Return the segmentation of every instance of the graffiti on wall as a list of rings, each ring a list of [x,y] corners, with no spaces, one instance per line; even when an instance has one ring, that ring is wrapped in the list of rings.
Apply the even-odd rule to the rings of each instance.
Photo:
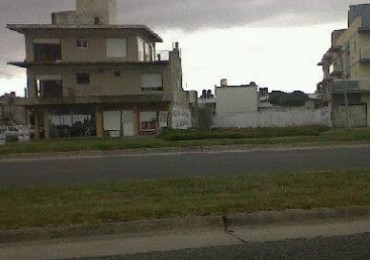
[[[188,129],[192,127],[191,118],[191,114],[189,110],[182,109],[177,107],[174,107],[172,111],[172,128],[177,129]]]

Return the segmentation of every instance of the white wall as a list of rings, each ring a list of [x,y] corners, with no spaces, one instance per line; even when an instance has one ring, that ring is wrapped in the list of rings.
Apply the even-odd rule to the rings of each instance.
[[[216,107],[216,111],[217,115],[223,115],[231,113],[239,113],[257,111],[258,107],[258,95],[256,87],[217,87],[216,90],[216,100],[217,104]]]
[[[192,127],[192,119],[190,111],[187,109],[186,109],[179,107],[173,107],[172,110],[172,128],[177,129],[188,129]]]
[[[312,125],[316,125],[331,126],[330,113],[330,108],[324,108],[316,110],[311,110],[303,108],[290,108],[284,109],[274,108],[255,112],[236,113],[232,113],[221,115],[215,115],[213,122],[213,127],[220,128],[242,128],[273,127],[307,126]]]
[[[116,23],[116,0],[77,0],[76,5],[78,17],[81,23],[89,24],[94,22],[94,17],[100,17],[102,23],[107,24],[112,24]]]

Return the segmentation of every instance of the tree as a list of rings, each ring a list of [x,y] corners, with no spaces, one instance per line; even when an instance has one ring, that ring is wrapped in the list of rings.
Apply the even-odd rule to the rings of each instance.
[[[308,95],[301,91],[295,91],[291,93],[287,93],[280,91],[274,91],[270,94],[269,98],[269,102],[274,105],[284,107],[299,107],[304,106],[306,101],[308,100]]]

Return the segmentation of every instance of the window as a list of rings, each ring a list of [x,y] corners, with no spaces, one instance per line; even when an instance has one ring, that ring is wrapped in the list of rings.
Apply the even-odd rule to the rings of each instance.
[[[62,81],[50,80],[37,80],[36,82],[37,92],[37,96],[40,97],[61,97],[63,96],[63,92]]]
[[[117,110],[115,111],[105,111],[103,112],[104,124],[104,130],[107,131],[121,131],[121,111]]]
[[[146,73],[142,75],[142,91],[162,91],[163,89],[163,78],[161,73]]]
[[[36,89],[36,96],[39,97],[62,97],[63,95],[63,84],[62,77],[59,75],[38,75],[37,74],[35,83]]]
[[[145,42],[144,47],[144,52],[145,60],[146,62],[150,61],[151,56],[150,53],[150,48],[149,44]]]
[[[137,40],[138,50],[138,61],[144,61],[144,41],[140,38],[138,36]]]
[[[151,112],[140,112],[140,131],[155,131],[157,128],[157,122],[158,124],[157,116],[157,112],[153,111],[149,111]]]
[[[33,46],[34,56],[34,60],[37,62],[55,62],[62,59],[61,49],[61,45],[60,44],[48,43],[34,43]]]
[[[126,39],[124,38],[107,38],[106,41],[106,56],[109,58],[125,58],[127,55],[127,46]]]
[[[100,23],[100,17],[94,17],[94,23],[95,25],[99,25]]]
[[[121,77],[121,71],[114,71],[114,76],[117,77]]]
[[[96,130],[95,107],[85,107],[83,108],[58,108],[49,110],[49,129],[51,138],[60,138],[81,137],[85,137],[96,136]]]
[[[78,38],[76,41],[76,47],[79,48],[88,48],[88,42],[87,38]]]
[[[90,84],[90,74],[88,73],[77,73],[76,76],[76,83],[82,85]]]

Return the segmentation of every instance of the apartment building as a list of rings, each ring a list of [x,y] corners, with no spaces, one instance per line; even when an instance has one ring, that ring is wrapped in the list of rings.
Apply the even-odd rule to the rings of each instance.
[[[160,127],[187,128],[191,127],[191,116],[189,106],[189,97],[182,87],[182,69],[179,45],[174,43],[172,50],[165,55],[160,55],[156,49],[156,44],[163,41],[158,35],[146,26],[128,24],[120,25],[116,24],[116,0],[76,0],[76,11],[52,13],[52,24],[8,24],[6,28],[25,35],[26,57],[24,61],[8,63],[27,69],[27,98],[22,103],[35,117],[38,138],[55,138],[88,136],[109,137],[130,136],[152,134]]]
[[[370,127],[370,4],[361,4],[359,5],[351,5],[348,14],[348,28],[339,30],[335,30],[332,34],[332,46],[323,57],[319,65],[323,67],[324,76],[322,81],[318,85],[318,89],[322,96],[322,101],[330,107],[332,112],[332,122],[334,127]]]

